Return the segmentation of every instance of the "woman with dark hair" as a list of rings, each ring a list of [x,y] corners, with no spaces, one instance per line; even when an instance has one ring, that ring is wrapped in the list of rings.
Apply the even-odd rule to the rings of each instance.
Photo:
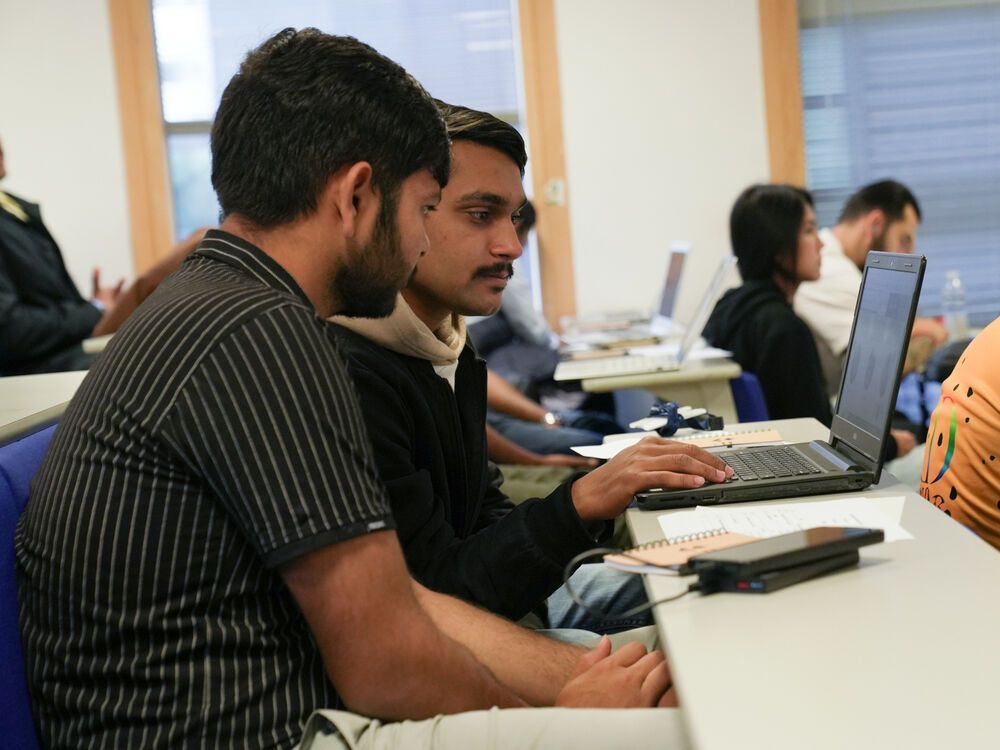
[[[704,330],[704,336],[711,345],[732,351],[735,359],[743,369],[756,375],[760,381],[771,418],[814,417],[829,426],[832,416],[815,342],[809,328],[793,311],[792,300],[800,282],[819,278],[821,241],[818,236],[812,196],[806,191],[790,185],[755,185],[744,191],[735,202],[730,219],[731,244],[744,282],[739,288],[729,290],[718,302]]]

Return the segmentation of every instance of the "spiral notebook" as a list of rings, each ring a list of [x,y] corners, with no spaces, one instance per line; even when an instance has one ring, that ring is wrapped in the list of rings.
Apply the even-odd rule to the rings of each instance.
[[[738,429],[697,432],[680,436],[673,436],[668,439],[692,444],[704,448],[731,448],[737,446],[783,443],[782,435],[775,429]],[[618,453],[646,437],[657,436],[655,431],[639,433],[623,433],[605,436],[603,444],[591,446],[573,446],[571,450],[585,457],[607,460],[613,457]]]
[[[757,445],[782,442],[782,438],[779,432],[773,429],[734,429],[726,430],[709,431],[687,435],[670,437],[670,439],[688,443],[704,448],[729,448],[742,445]]]
[[[684,575],[689,573],[688,560],[693,556],[756,541],[757,537],[727,531],[720,528],[683,536],[673,537],[644,544],[626,550],[622,553],[605,555],[603,563],[617,569],[635,573],[670,575]]]

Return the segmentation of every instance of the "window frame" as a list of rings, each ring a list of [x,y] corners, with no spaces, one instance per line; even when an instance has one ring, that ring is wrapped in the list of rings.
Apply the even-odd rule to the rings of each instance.
[[[806,178],[805,157],[805,146],[799,50],[799,18],[796,0],[758,0],[758,6],[770,167],[770,180],[804,186]]]
[[[135,273],[140,274],[168,254],[174,243],[172,207],[157,65],[153,33],[151,4],[142,0],[109,0],[108,6],[121,122],[132,249]]]
[[[151,5],[147,0],[108,0],[120,107],[134,264],[138,274],[168,253],[173,243],[173,207],[166,151],[168,133],[195,131],[201,123],[168,124],[163,120]],[[547,184],[554,180],[566,181],[556,39],[554,0],[519,0],[517,22],[521,40],[521,64],[534,192],[537,199],[539,243],[546,248],[540,262],[540,280],[544,308],[549,321],[556,325],[561,316],[574,314],[576,309],[569,220],[569,202],[555,206],[541,199]]]

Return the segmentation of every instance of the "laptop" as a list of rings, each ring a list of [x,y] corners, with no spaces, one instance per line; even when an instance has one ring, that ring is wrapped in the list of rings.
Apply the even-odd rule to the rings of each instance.
[[[672,319],[680,286],[684,265],[691,247],[690,243],[676,241],[671,244],[670,251],[667,261],[667,268],[663,287],[655,311],[655,316],[663,320],[668,320]]]
[[[638,337],[648,338],[653,334],[653,326],[669,327],[677,297],[685,261],[691,246],[689,242],[673,241],[668,254],[663,286],[654,304],[652,313],[635,310],[610,311],[563,318],[560,324],[564,331],[563,340],[569,344],[591,344],[612,347],[620,340],[625,341]]]
[[[677,351],[655,354],[622,354],[597,358],[561,361],[558,365],[552,378],[557,381],[576,380],[675,371],[679,369],[690,351],[698,341],[716,303],[724,288],[731,269],[736,263],[735,257],[729,256],[721,261],[689,325],[680,341]]]
[[[688,490],[650,490],[635,494],[638,507],[645,509],[663,509],[860,490],[878,482],[882,470],[884,450],[926,264],[922,256],[870,251],[865,266],[835,412],[828,441],[728,450],[716,453],[735,470],[731,480]]]

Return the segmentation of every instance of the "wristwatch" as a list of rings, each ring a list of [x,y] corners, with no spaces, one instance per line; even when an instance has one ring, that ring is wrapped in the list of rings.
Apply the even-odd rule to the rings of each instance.
[[[549,411],[544,414],[541,421],[548,426],[562,426],[563,424],[562,418],[556,413]]]

